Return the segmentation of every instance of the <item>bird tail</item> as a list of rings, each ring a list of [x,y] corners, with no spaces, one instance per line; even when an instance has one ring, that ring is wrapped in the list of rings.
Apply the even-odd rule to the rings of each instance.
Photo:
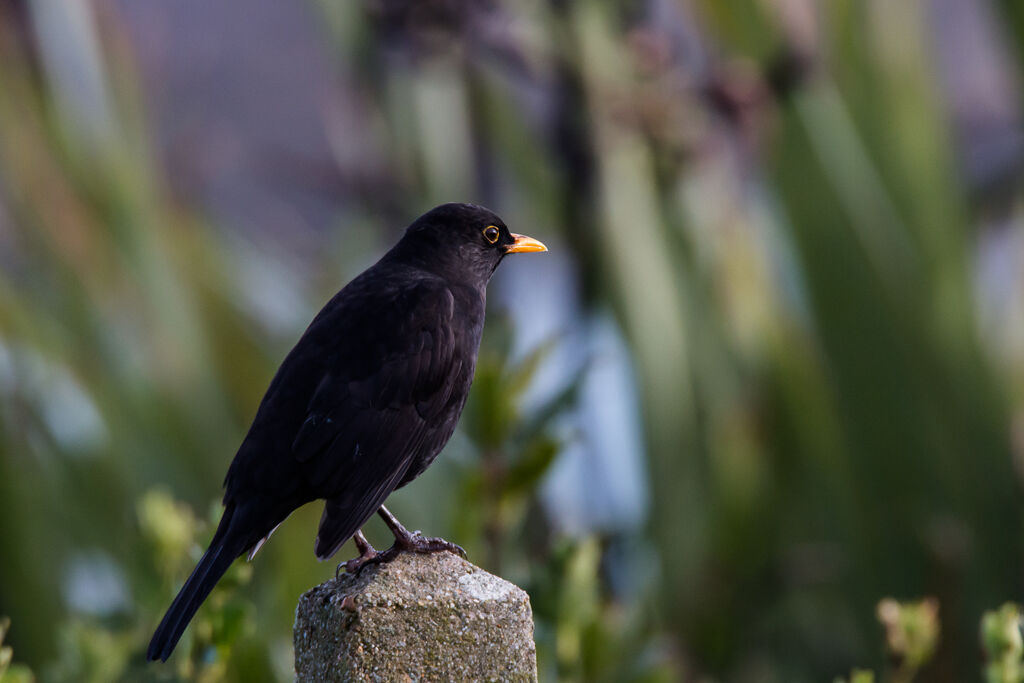
[[[161,660],[165,662],[174,649],[185,629],[202,603],[236,558],[248,548],[247,535],[231,532],[231,521],[234,516],[234,505],[226,509],[210,545],[171,605],[154,634],[147,652],[147,661]]]

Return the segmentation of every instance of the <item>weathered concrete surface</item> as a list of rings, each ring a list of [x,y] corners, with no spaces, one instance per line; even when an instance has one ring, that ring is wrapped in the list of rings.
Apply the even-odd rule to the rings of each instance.
[[[405,553],[387,565],[368,566],[358,575],[343,574],[303,594],[298,604],[294,634],[296,681],[379,682],[412,681],[537,681],[532,614],[527,594],[518,587],[475,566],[451,553],[442,552],[426,555]]]

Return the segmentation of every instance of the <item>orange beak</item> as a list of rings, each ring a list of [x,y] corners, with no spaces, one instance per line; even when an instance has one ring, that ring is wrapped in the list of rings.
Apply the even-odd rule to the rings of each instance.
[[[506,247],[505,254],[514,253],[544,252],[548,249],[543,243],[531,237],[512,233],[514,242]]]

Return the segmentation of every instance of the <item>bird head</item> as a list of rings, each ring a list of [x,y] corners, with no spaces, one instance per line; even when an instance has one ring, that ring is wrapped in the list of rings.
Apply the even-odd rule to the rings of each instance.
[[[449,203],[437,207],[424,214],[411,224],[395,249],[396,255],[430,271],[452,279],[467,279],[485,284],[503,258],[508,254],[548,251],[544,244],[528,236],[512,233],[498,216],[486,208],[471,204]]]

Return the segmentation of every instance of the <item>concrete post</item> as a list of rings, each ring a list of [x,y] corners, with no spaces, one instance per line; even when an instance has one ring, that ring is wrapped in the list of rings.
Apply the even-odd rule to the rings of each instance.
[[[516,586],[448,552],[425,555],[406,553],[386,565],[367,566],[359,575],[343,574],[305,593],[299,600],[294,631],[296,682],[482,681],[538,681],[531,606],[527,594]]]

